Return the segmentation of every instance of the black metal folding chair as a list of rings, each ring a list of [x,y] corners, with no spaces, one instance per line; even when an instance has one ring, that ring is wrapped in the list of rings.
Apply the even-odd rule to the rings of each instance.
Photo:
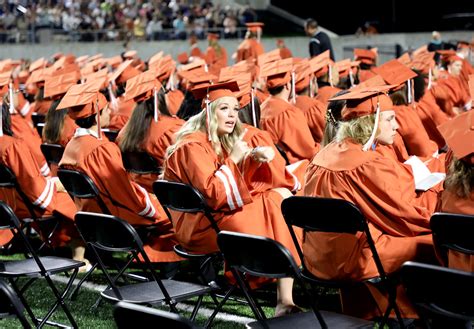
[[[124,302],[118,302],[114,308],[114,318],[118,329],[143,328],[150,327],[152,323],[154,327],[159,328],[188,329],[200,329],[196,325],[187,319],[182,317],[177,314],[157,309]]]
[[[43,257],[39,257],[22,230],[20,222],[8,205],[0,200],[0,229],[9,229],[18,239],[23,241],[25,247],[31,257],[23,260],[3,261],[0,262],[0,276],[7,279],[17,294],[35,325],[39,328],[46,324],[62,327],[65,326],[48,320],[60,305],[72,326],[77,329],[77,325],[64,300],[70,289],[80,267],[85,265],[85,263],[70,259],[51,256]],[[24,294],[29,286],[35,282],[38,278],[44,278],[56,299],[53,305],[47,313],[42,319],[37,318],[27,303]],[[51,275],[64,273],[70,277],[64,290],[60,292],[51,279]],[[29,280],[20,288],[17,283],[17,278],[25,278]]]
[[[401,271],[401,279],[410,300],[415,306],[419,308],[420,317],[424,320],[427,328],[432,326],[443,327],[434,322],[443,318],[444,328],[462,328],[471,327],[471,323],[474,319],[474,273],[462,271],[431,265],[413,262],[407,262],[403,264]],[[430,320],[434,321],[431,326]]]
[[[111,130],[107,128],[102,128],[101,130],[111,142],[115,142],[116,139],[118,135],[119,131],[120,130]]]
[[[19,184],[15,175],[10,168],[5,165],[0,163],[0,188],[14,189],[19,195],[29,212],[30,218],[21,218],[22,222],[27,230],[30,231],[30,226],[33,222],[37,225],[36,228],[38,230],[43,242],[37,250],[42,250],[45,245],[52,249],[51,242],[51,238],[55,231],[59,225],[59,218],[62,218],[60,214],[54,212],[53,216],[39,216],[36,212],[36,207],[28,198]]]
[[[188,184],[158,180],[153,183],[153,188],[154,192],[165,211],[169,219],[172,220],[170,210],[187,213],[203,213],[216,233],[221,232],[212,214],[212,210],[207,204],[206,200],[198,190]],[[210,281],[205,277],[211,267],[213,262],[222,261],[222,256],[220,252],[205,254],[200,254],[192,253],[186,250],[181,245],[177,245],[173,247],[177,254],[184,258],[200,264],[198,272],[201,281],[207,284],[215,290],[220,289],[214,281]],[[225,293],[220,302],[218,301],[213,293],[210,295],[216,305],[213,314],[209,317],[205,327],[210,327],[215,317],[238,286],[233,284]]]
[[[327,280],[316,277],[305,267],[304,256],[293,228],[294,225],[301,228],[306,232],[322,232],[356,234],[358,232],[364,233],[378,271],[379,276],[363,281],[387,292],[388,296],[388,305],[381,322],[380,327],[384,326],[392,310],[394,310],[398,321],[403,329],[405,326],[398,307],[396,303],[396,284],[393,278],[388,276],[384,269],[373,240],[366,221],[359,209],[353,204],[345,200],[313,197],[303,197],[295,196],[283,200],[281,208],[282,212],[299,255],[302,261],[302,277],[310,284],[335,288],[340,288],[359,283],[361,283],[347,280]]]
[[[21,324],[23,328],[31,329],[31,326],[24,314],[25,309],[22,303],[19,298],[15,292],[4,280],[0,280],[0,319],[11,317],[16,317]]]
[[[132,151],[128,151],[126,152],[122,152],[122,159],[124,167],[127,171],[138,174],[160,174],[160,167],[155,159],[150,155],[146,152],[136,151],[138,152]]]
[[[42,133],[45,126],[45,123],[38,123],[35,127],[39,135],[42,136]]]
[[[295,279],[300,285],[306,297],[313,301],[311,293],[306,287],[299,268],[288,250],[277,241],[265,237],[226,231],[221,231],[218,235],[218,244],[228,264],[239,273],[236,278],[258,321],[248,324],[248,328],[304,328],[308,327],[315,328],[326,328],[330,327],[339,328],[373,328],[371,322],[331,312],[320,312],[314,302],[310,303],[312,312],[295,314],[267,320],[264,314],[258,306],[257,302],[252,296],[248,284],[240,273],[247,273],[254,276],[278,279],[290,277]]]
[[[169,279],[161,280],[154,270],[148,257],[143,248],[143,243],[136,231],[128,222],[119,218],[109,215],[84,212],[78,212],[75,217],[75,222],[82,237],[93,252],[101,269],[108,281],[109,287],[101,293],[102,297],[111,302],[125,301],[131,303],[147,305],[166,304],[173,312],[177,313],[176,303],[195,297],[199,297],[191,316],[193,321],[202,302],[203,295],[208,294],[212,288],[198,284],[178,281]],[[128,254],[128,261],[114,276],[104,264],[100,251],[108,253],[120,252]],[[141,266],[149,281],[119,286],[119,280],[132,262]]]
[[[43,154],[45,158],[49,165],[54,164],[54,165],[58,165],[61,160],[62,157],[65,149],[62,145],[54,144],[43,143],[40,147]]]
[[[444,259],[446,264],[448,264],[448,260],[447,256],[449,250],[455,251],[469,255],[474,255],[474,240],[473,236],[474,228],[474,215],[468,215],[444,213],[436,213],[431,216],[430,224],[433,235],[433,239],[435,244],[441,252],[440,254]]]

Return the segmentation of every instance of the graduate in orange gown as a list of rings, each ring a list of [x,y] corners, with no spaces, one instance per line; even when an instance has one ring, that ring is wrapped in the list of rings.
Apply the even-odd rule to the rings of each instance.
[[[204,56],[203,52],[202,52],[198,46],[198,41],[197,36],[193,33],[192,33],[189,38],[190,50],[189,55],[190,57],[194,57],[203,58]]]
[[[227,52],[225,48],[221,46],[218,42],[219,35],[214,33],[208,33],[208,39],[209,45],[206,51],[205,58],[206,62],[209,67],[209,71],[210,73],[218,76],[221,69],[227,66]]]
[[[162,85],[155,77],[153,72],[147,71],[127,81],[126,92],[127,98],[133,98],[137,105],[133,112],[132,116],[120,133],[119,138],[119,146],[122,152],[131,151],[143,151],[147,153],[156,160],[159,167],[163,166],[166,150],[170,145],[174,143],[174,134],[183,126],[184,121],[170,114],[167,108],[164,96],[164,90]],[[152,185],[154,181],[158,179],[158,174],[149,174],[145,175],[131,174],[134,181],[144,187],[148,192],[153,193]]]
[[[138,227],[152,225],[156,226],[156,231],[151,233],[144,242],[147,254],[153,262],[174,262],[180,259],[173,251],[173,246],[176,242],[172,225],[155,197],[133,181],[123,167],[119,146],[103,138],[98,125],[107,125],[109,117],[108,103],[103,95],[99,91],[101,83],[92,82],[71,87],[56,109],[68,108],[69,114],[80,128],[77,129],[73,138],[67,145],[62,159],[59,166],[81,171],[88,175],[95,183],[105,203],[111,214],[123,219]],[[80,211],[102,212],[94,200],[76,200],[76,205]]]
[[[2,126],[0,133],[0,162],[5,165],[13,172],[22,191],[35,207],[36,215],[40,217],[56,216],[60,215],[59,220],[59,226],[51,238],[53,246],[59,246],[70,245],[73,250],[73,258],[77,260],[84,260],[84,256],[85,248],[73,223],[76,210],[74,203],[69,196],[64,190],[58,180],[43,176],[40,170],[40,166],[23,138],[15,136],[11,128],[10,114],[7,106],[3,105],[1,114]],[[14,189],[6,188],[0,188],[0,199],[7,203],[13,210],[17,217],[21,219],[30,218],[31,214],[18,193]],[[10,232],[3,232],[0,236],[0,243],[5,244],[12,238]]]
[[[318,71],[314,70],[316,78],[317,78],[318,90],[316,97],[317,100],[324,104],[327,104],[330,98],[342,89],[336,87],[339,82],[339,77],[338,73],[334,68],[334,62],[331,61],[329,57],[329,51],[325,51],[325,52],[311,59],[310,62],[315,62],[318,67]]]
[[[342,111],[342,121],[339,125],[336,140],[326,146],[313,158],[306,175],[305,195],[343,199],[354,203],[366,218],[382,263],[386,272],[391,273],[397,271],[404,262],[409,260],[432,261],[435,259],[429,226],[429,222],[432,212],[425,208],[417,205],[415,201],[416,195],[413,177],[405,174],[407,169],[395,160],[382,156],[373,150],[379,144],[392,144],[398,126],[396,122],[392,102],[389,97],[380,92],[385,89],[371,87],[366,89],[348,93],[333,99],[347,99],[346,107]],[[344,279],[363,280],[379,275],[364,236],[329,233],[306,233],[303,247],[307,267],[313,274],[326,279]],[[344,312],[360,317],[371,318],[382,316],[387,306],[386,296],[371,285],[365,287],[340,289]],[[403,317],[412,318],[417,317],[402,290],[398,289],[397,302]],[[377,122],[374,116],[380,116]]]
[[[264,146],[252,150],[243,140],[243,131],[238,118],[239,104],[232,91],[238,91],[238,84],[235,81],[221,84],[207,85],[194,90],[195,97],[201,99],[208,95],[207,104],[201,113],[191,118],[178,133],[176,143],[168,149],[163,179],[181,182],[192,185],[202,193],[210,207],[215,211],[214,216],[220,229],[264,236],[277,240],[288,248],[295,257],[298,257],[280,210],[281,194],[272,190],[252,195],[244,177],[262,164],[273,160],[273,149]],[[217,251],[216,234],[203,214],[177,213],[173,220],[178,240],[190,252],[212,252]],[[276,315],[282,315],[290,312],[295,308],[292,298],[292,279],[278,279]]]
[[[110,78],[110,81],[114,81],[117,87],[117,95],[118,109],[112,112],[110,116],[110,123],[108,129],[119,130],[123,127],[130,117],[135,106],[133,99],[125,100],[123,93],[125,90],[126,81],[131,78],[139,74],[141,72],[132,66],[132,60],[127,60],[120,64],[120,65]]]
[[[260,41],[260,37],[262,32],[262,28],[264,24],[259,22],[255,22],[251,23],[245,23],[248,28],[244,41],[238,46],[235,59],[236,63],[250,59],[257,61],[258,56],[264,53],[264,49]]]
[[[301,110],[302,110],[307,120],[313,138],[317,143],[321,143],[322,141],[325,123],[326,106],[318,100],[313,97],[317,92],[317,84],[314,80],[311,67],[307,61],[303,61],[297,64],[296,71],[296,75],[295,90],[297,94],[296,99],[295,106]]]
[[[260,124],[263,130],[269,132],[274,143],[281,147],[286,154],[290,163],[291,164],[305,159],[310,160],[319,149],[319,143],[315,142],[313,138],[306,119],[303,112],[290,102],[290,96],[292,91],[291,72],[293,68],[293,63],[292,59],[285,59],[265,64],[261,69],[261,76],[267,76],[267,87],[271,95],[261,104],[261,115]]]
[[[372,50],[368,49],[354,48],[354,61],[360,61],[360,68],[358,74],[360,82],[363,82],[375,76],[377,74],[371,70],[376,66],[377,58],[377,53]]]
[[[283,39],[277,39],[276,43],[278,50],[279,48],[280,56],[282,59],[291,58],[293,57],[291,50],[287,48]]]
[[[453,155],[448,164],[448,170],[445,182],[445,189],[441,196],[439,207],[439,211],[459,214],[474,215],[474,142],[474,113],[472,110],[460,115],[439,127]],[[454,251],[449,251],[448,256],[448,267],[474,272],[474,257]],[[474,87],[472,93],[474,95]],[[474,81],[474,76],[471,77]]]

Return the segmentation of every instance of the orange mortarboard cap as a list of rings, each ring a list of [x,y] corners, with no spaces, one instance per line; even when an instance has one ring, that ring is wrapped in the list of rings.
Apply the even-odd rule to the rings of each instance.
[[[460,49],[465,48],[469,49],[470,47],[470,43],[466,41],[458,41],[457,44],[457,48]]]
[[[456,61],[463,61],[463,58],[462,58],[456,54],[450,56],[449,55],[446,59],[449,64],[450,64]]]
[[[99,89],[103,89],[106,88],[109,82],[109,78],[108,69],[106,68],[103,69],[96,72],[91,73],[85,76],[83,76],[84,80],[87,83],[96,80],[98,80],[102,82],[101,88]]]
[[[445,60],[449,57],[453,55],[456,55],[456,51],[451,49],[447,49],[449,50],[436,50],[436,53],[440,54],[443,59],[444,60]]]
[[[200,67],[204,67],[206,64],[206,63],[203,59],[199,58],[195,58],[191,63],[184,65],[182,65],[179,69],[179,71],[190,71],[194,69],[196,69]]]
[[[328,67],[331,63],[330,56],[330,52],[331,51],[327,50],[317,56],[314,57],[309,60],[309,64],[313,73],[315,73],[315,77],[319,77],[323,75],[327,72],[328,68]]]
[[[341,75],[339,76],[347,76],[352,66],[351,63],[352,63],[350,59],[345,59],[337,62],[335,62],[334,67],[336,71]]]
[[[3,72],[10,71],[15,67],[21,65],[21,61],[6,59],[7,60],[0,61],[0,72]]]
[[[148,65],[151,66],[155,63],[159,61],[162,57],[163,59],[163,51],[161,51],[157,53],[152,56],[148,61]]]
[[[187,89],[189,90],[194,88],[202,84],[208,84],[212,82],[218,81],[218,77],[201,69],[196,70],[180,72],[179,75],[188,82]]]
[[[412,56],[415,57],[421,54],[428,52],[427,45],[423,45],[412,52]]]
[[[42,69],[38,69],[32,72],[26,82],[26,84],[32,84],[34,83],[39,84],[45,81],[46,79],[52,75],[52,72],[50,68],[40,68]]]
[[[189,59],[189,57],[187,53],[185,52],[183,52],[177,55],[177,59],[180,64],[187,64]]]
[[[77,57],[75,61],[76,63],[81,64],[87,61],[89,57],[88,55],[82,55],[84,56]]]
[[[239,91],[236,95],[239,101],[240,105],[241,108],[245,106],[250,103],[251,99],[251,90],[252,86],[251,81],[251,74],[249,73],[240,73],[235,76],[234,81],[236,81],[239,87]]]
[[[369,49],[354,48],[354,59],[360,61],[362,63],[370,65],[375,64],[377,56],[377,53]]]
[[[410,66],[410,64],[412,60],[407,52],[404,53],[404,54],[397,58],[397,60],[401,63],[406,66]]]
[[[295,89],[297,93],[306,88],[310,83],[310,77],[312,73],[311,66],[310,68],[309,61],[305,59],[295,64]]]
[[[87,58],[87,61],[90,62],[100,59],[104,58],[103,57],[103,55],[104,54],[101,53],[97,54]]]
[[[123,55],[124,58],[128,59],[132,59],[136,57],[137,53],[137,51],[135,50],[128,50],[130,51],[126,51]]]
[[[60,68],[76,63],[75,62],[76,57],[74,55],[70,54],[66,55],[64,55],[57,59],[52,66],[57,69],[61,69]]]
[[[205,100],[208,94],[209,102],[212,102],[220,98],[225,97],[236,97],[235,93],[239,92],[239,87],[237,81],[232,81],[228,82],[214,84],[209,84],[201,85],[191,90],[193,94],[196,99],[201,99]]]
[[[473,155],[468,158],[467,159],[469,163],[474,164],[474,115],[474,111],[470,110],[457,116],[450,120],[438,126],[438,129],[448,145],[452,150],[457,159],[462,159],[472,154]]]
[[[378,67],[372,68],[373,72],[381,76],[385,80],[387,84],[395,85],[399,85],[417,76],[417,74],[413,71],[395,59],[389,61]]]
[[[48,61],[42,57],[38,59],[31,63],[29,67],[29,71],[32,72],[39,69],[47,67]]]
[[[260,76],[267,77],[267,87],[271,89],[277,87],[284,85],[291,80],[291,72],[293,69],[293,58],[283,59],[278,61],[272,62],[266,64],[262,67],[260,72]]]
[[[208,33],[207,35],[207,39],[209,40],[213,40],[215,41],[219,39],[219,34],[215,33]]]
[[[370,78],[360,83],[356,86],[351,89],[354,90],[358,90],[370,87],[383,86],[387,85],[384,79],[379,75],[375,75]]]
[[[73,64],[67,64],[63,67],[52,71],[51,76],[57,76],[76,71],[80,73],[80,71],[79,66],[75,63],[71,63]]]
[[[78,80],[80,80],[80,74],[77,70],[72,72],[61,75],[53,77],[48,77],[45,82],[44,93],[44,97],[51,97],[49,98],[60,96],[66,93],[70,87],[77,84]]]
[[[140,102],[148,99],[153,97],[155,88],[158,92],[162,86],[155,76],[155,73],[151,71],[146,71],[128,80],[126,85],[125,94],[125,101],[132,99],[136,102]]]
[[[126,60],[118,66],[118,67],[113,73],[110,77],[110,81],[116,81],[114,82],[118,84],[120,83],[124,83],[129,79],[141,73],[139,71],[131,65],[133,61],[131,60]]]
[[[119,66],[123,61],[122,57],[118,55],[106,59],[107,66],[108,65],[109,65],[113,68],[115,68]]]
[[[422,53],[414,57],[410,65],[411,68],[420,71],[421,73],[428,74],[431,67],[432,69],[436,64],[434,60],[434,57],[435,53],[433,52],[425,52],[427,53]]]
[[[395,86],[391,85],[387,85],[383,86],[368,87],[352,91],[343,95],[331,98],[330,101],[342,100],[346,100],[346,107],[342,110],[341,115],[342,120],[346,121],[376,113],[378,103],[381,111],[393,110],[393,104],[389,96],[384,93]]]
[[[29,76],[29,72],[27,70],[23,70],[19,72],[18,77],[18,82],[21,84],[25,84]]]
[[[251,32],[256,33],[263,28],[264,24],[265,23],[259,22],[249,22],[251,23],[246,23],[246,25],[247,29]]]
[[[74,120],[91,116],[101,110],[107,105],[107,101],[104,95],[99,92],[102,83],[98,80],[82,84],[71,86],[59,104],[56,109],[59,110],[67,108],[69,116]],[[99,108],[97,110],[97,102]]]
[[[0,73],[0,96],[2,96],[6,94],[8,92],[9,84],[11,81],[11,77],[12,71],[10,71],[6,72]]]
[[[265,53],[258,56],[257,63],[259,67],[262,67],[264,64],[276,61],[282,59],[280,53],[280,49],[276,49]]]
[[[51,56],[54,60],[58,61],[56,60],[58,60],[64,56],[65,55],[61,52],[57,52],[55,53]]]

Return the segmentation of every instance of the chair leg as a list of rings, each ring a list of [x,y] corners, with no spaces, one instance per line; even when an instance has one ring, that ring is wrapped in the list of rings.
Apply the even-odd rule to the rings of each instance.
[[[317,307],[317,301],[315,297],[309,292],[303,280],[298,278],[298,282],[300,285],[302,289],[304,294],[309,298],[310,298],[311,303],[311,307],[320,324],[322,329],[327,329],[328,327],[322,315]]]
[[[203,297],[203,295],[200,295],[191,315],[190,320],[193,321],[194,321],[196,316],[197,316],[198,311],[202,303]]]
[[[95,263],[91,268],[79,282],[71,294],[70,299],[74,301],[76,300],[80,289],[82,285],[92,274],[97,267],[97,263]]]
[[[219,303],[216,303],[216,307],[214,310],[214,311],[206,322],[205,326],[204,327],[209,329],[215,317],[229,298],[235,289],[236,287],[234,284],[226,293],[223,298]]]
[[[250,289],[245,281],[237,270],[233,269],[232,268],[232,272],[238,284],[242,290],[244,294],[244,295],[248,302],[254,314],[259,321],[263,321],[266,320],[266,316],[253,298],[250,294]]]
[[[34,314],[31,308],[24,297],[23,294],[19,288],[16,284],[15,280],[11,279],[9,281],[12,287],[18,296],[28,314],[35,326],[37,326],[39,322],[35,315]]]

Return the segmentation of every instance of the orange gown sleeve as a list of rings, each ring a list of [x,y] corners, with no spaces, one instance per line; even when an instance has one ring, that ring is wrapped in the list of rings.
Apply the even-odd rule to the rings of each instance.
[[[233,161],[228,158],[220,164],[216,162],[216,155],[211,153],[209,149],[197,142],[183,142],[168,159],[166,164],[165,177],[174,176],[172,180],[176,180],[191,185],[200,191],[203,195],[211,208],[217,211],[232,211],[243,207],[243,205],[253,202],[251,196],[244,179],[238,167]]]

